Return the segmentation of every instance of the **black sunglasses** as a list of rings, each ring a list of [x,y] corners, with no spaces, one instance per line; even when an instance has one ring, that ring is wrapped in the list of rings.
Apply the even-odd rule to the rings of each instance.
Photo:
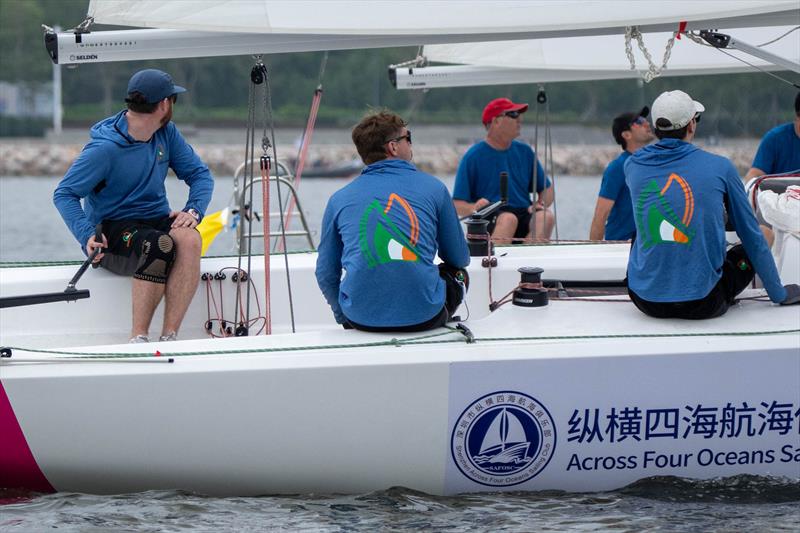
[[[507,111],[509,112],[504,113],[504,115],[510,118],[515,119],[516,119],[520,117],[522,113],[519,111]]]
[[[407,132],[405,135],[394,138],[387,140],[385,144],[389,143],[390,142],[399,142],[403,140],[404,139],[406,139],[409,144],[412,144],[411,131],[412,130],[407,130]]]

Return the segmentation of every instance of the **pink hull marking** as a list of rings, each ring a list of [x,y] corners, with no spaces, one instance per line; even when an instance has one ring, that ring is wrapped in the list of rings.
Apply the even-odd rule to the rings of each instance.
[[[43,473],[36,462],[25,438],[1,381],[0,382],[0,451],[0,488],[22,488],[38,492],[56,492]]]

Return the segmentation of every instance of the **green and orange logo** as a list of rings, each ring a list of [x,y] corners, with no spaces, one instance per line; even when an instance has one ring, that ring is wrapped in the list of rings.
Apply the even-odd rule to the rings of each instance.
[[[689,244],[694,236],[694,231],[689,227],[694,213],[694,198],[692,190],[686,181],[677,174],[672,173],[663,187],[659,186],[656,180],[651,180],[645,187],[639,195],[635,206],[635,214],[639,231],[643,233],[640,237],[643,241],[643,247],[648,248],[654,245],[666,243]],[[667,199],[666,194],[672,186],[679,186],[683,194],[683,211],[682,216],[678,216],[676,211]]]
[[[367,261],[369,268],[395,261],[403,261],[416,262],[420,256],[416,248],[419,237],[419,221],[414,211],[405,199],[392,192],[385,207],[375,200],[368,205],[361,217],[359,227],[359,242],[360,248]],[[395,203],[403,209],[409,222],[410,230],[408,236],[389,218],[388,214]]]

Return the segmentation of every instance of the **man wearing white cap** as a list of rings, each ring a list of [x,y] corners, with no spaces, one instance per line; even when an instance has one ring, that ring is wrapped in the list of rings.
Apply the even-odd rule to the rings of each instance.
[[[633,203],[636,232],[628,263],[628,290],[633,303],[644,313],[657,318],[705,319],[723,315],[736,297],[758,273],[771,300],[783,304],[800,303],[800,288],[797,284],[782,286],[772,255],[748,203],[740,177],[729,159],[703,151],[692,143],[703,106],[681,90],[661,93],[650,109],[658,143],[644,147],[631,156],[625,164],[625,175]],[[742,242],[726,252],[725,227],[725,210]]]

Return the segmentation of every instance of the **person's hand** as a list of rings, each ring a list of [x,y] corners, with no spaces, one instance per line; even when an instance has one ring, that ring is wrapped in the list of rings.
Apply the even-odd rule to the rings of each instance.
[[[787,294],[784,300],[779,305],[785,305],[800,304],[800,285],[794,284],[789,284],[784,286],[786,290]]]
[[[537,202],[531,205],[528,209],[529,213],[533,214],[534,212],[543,211],[546,209],[543,202],[539,201],[537,201]]]
[[[94,235],[90,237],[87,242],[86,247],[87,255],[90,256],[93,254],[95,249],[100,249],[99,253],[93,259],[92,263],[97,263],[103,258],[104,254],[101,250],[108,247],[106,238],[104,234],[101,234],[102,242],[97,241]]]
[[[475,202],[474,207],[474,211],[477,212],[479,211],[490,204],[489,200],[485,198],[481,198]]]
[[[182,228],[180,227],[193,228],[198,225],[198,221],[193,215],[188,212],[182,211],[170,211],[169,217],[174,219],[171,225],[171,228]]]

